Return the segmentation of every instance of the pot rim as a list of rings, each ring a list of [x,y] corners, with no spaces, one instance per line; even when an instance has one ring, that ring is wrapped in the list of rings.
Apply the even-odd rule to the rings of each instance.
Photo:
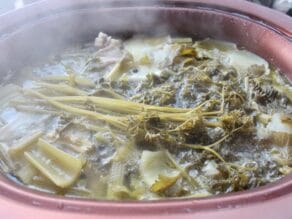
[[[52,14],[59,13],[65,10],[79,9],[83,7],[88,7],[88,5],[95,5],[103,8],[128,7],[145,7],[149,6],[154,7],[167,7],[184,8],[188,9],[193,8],[198,8],[216,10],[227,13],[247,19],[252,19],[253,21],[272,29],[282,35],[286,36],[292,42],[292,18],[283,13],[257,4],[246,1],[223,0],[219,1],[215,0],[191,0],[149,0],[145,1],[135,0],[84,0],[80,1],[76,0],[39,0],[39,1],[26,5],[22,8],[7,12],[1,15],[0,16],[0,21],[1,25],[0,29],[0,33],[9,30],[16,28],[35,19],[39,19]],[[14,16],[16,12],[18,16]]]

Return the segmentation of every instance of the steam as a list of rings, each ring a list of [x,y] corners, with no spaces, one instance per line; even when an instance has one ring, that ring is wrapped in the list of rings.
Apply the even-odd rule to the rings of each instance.
[[[14,4],[14,8],[17,9],[21,8],[25,5],[24,4],[23,0],[16,0]]]
[[[23,66],[30,66],[46,59],[51,54],[55,54],[73,45],[81,45],[85,43],[92,42],[97,37],[99,32],[103,32],[118,38],[127,38],[139,35],[148,35],[157,37],[161,37],[169,35],[174,36],[186,36],[200,39],[213,36],[215,38],[224,40],[225,34],[221,19],[217,19],[212,23],[206,24],[207,16],[213,16],[206,13],[194,16],[190,11],[170,6],[165,6],[161,5],[161,1],[132,0],[126,1],[86,1],[87,3],[81,4],[80,1],[72,1],[75,5],[60,4],[60,0],[39,1],[34,4],[36,10],[38,5],[42,5],[43,9],[33,15],[29,14],[23,18],[23,25],[18,27],[16,31],[0,43],[6,52],[6,54],[0,56],[0,68],[7,72],[10,70],[16,71],[23,68]],[[23,7],[24,0],[15,0],[15,8]],[[61,5],[59,9],[56,7],[49,8],[50,5],[55,6]],[[24,7],[22,15],[26,12]],[[36,20],[36,14],[39,14]],[[12,60],[18,60],[14,63]]]

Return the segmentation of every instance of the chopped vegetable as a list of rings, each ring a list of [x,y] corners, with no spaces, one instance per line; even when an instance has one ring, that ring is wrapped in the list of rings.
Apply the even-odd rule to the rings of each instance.
[[[12,156],[16,156],[16,155],[21,153],[22,155],[27,149],[27,148],[33,144],[35,144],[42,135],[43,133],[40,131],[39,131],[35,133],[28,137],[27,137],[20,142],[16,145],[11,146],[8,151],[9,155]]]
[[[292,172],[292,108],[291,83],[279,71],[257,55],[238,47],[233,43],[208,39],[196,41],[189,37],[150,37],[139,36],[124,40],[116,39],[104,33],[99,33],[94,42],[75,48],[69,49],[53,58],[49,63],[33,69],[21,86],[9,84],[0,88],[1,107],[0,112],[0,168],[3,173],[13,176],[16,180],[30,188],[68,197],[77,197],[112,200],[148,200],[168,198],[197,198],[251,189],[277,180]],[[22,84],[19,78],[16,84]]]
[[[259,136],[263,138],[268,138],[272,140],[274,144],[278,145],[279,146],[292,146],[292,123],[290,122],[292,117],[288,117],[284,115],[279,113],[275,113],[272,117],[270,122],[268,123],[266,128],[263,129],[265,130],[260,131],[262,135],[263,136]]]
[[[24,153],[27,160],[37,169],[45,176],[49,179],[56,185],[62,188],[66,188],[72,185],[76,180],[80,174],[83,164],[82,160],[74,157],[58,149],[44,140],[40,138],[37,144],[37,149]]]
[[[141,174],[144,181],[151,189],[151,191],[156,192],[164,191],[166,189],[176,182],[176,181],[180,175],[180,171],[168,165],[169,161],[165,152],[159,151],[155,152],[147,151],[143,151],[142,154],[140,168]]]

